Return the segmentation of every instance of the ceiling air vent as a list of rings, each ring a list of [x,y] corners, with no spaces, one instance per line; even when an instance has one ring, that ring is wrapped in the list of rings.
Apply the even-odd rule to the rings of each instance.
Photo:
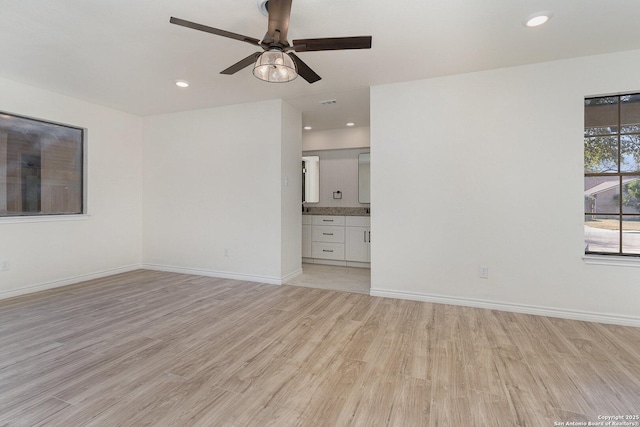
[[[330,105],[337,104],[337,100],[336,99],[333,99],[329,100],[319,101],[319,104],[326,105]]]

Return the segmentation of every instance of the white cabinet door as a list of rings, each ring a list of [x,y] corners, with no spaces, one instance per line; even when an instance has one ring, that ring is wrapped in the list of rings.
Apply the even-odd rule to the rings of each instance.
[[[345,258],[347,261],[370,262],[370,227],[352,227],[346,226]]]
[[[312,226],[304,224],[302,226],[302,258],[312,258]]]

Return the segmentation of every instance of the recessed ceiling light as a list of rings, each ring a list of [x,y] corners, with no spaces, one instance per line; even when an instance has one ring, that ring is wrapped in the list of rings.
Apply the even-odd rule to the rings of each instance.
[[[552,17],[552,13],[548,11],[540,11],[542,12],[537,12],[529,16],[524,22],[525,26],[530,28],[539,26],[545,24]]]
[[[186,81],[182,80],[178,80],[176,81],[175,82],[176,86],[183,88],[185,88],[189,87],[189,83]]]
[[[258,7],[260,11],[263,15],[268,17],[268,0],[258,0]]]
[[[310,126],[304,126],[304,130],[312,130],[312,127]]]
[[[345,124],[347,125],[345,126],[353,127],[351,126],[355,126],[355,123],[351,122],[349,122]]]

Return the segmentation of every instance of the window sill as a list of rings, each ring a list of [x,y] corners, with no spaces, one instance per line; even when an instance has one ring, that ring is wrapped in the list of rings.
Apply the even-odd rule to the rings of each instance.
[[[15,223],[25,223],[48,222],[70,221],[74,221],[87,220],[90,216],[87,214],[74,214],[72,215],[53,215],[31,216],[20,216],[4,217],[0,217],[0,224]]]
[[[619,266],[630,267],[640,267],[640,257],[627,257],[619,256],[597,255],[584,255],[583,260],[585,264],[594,265]]]

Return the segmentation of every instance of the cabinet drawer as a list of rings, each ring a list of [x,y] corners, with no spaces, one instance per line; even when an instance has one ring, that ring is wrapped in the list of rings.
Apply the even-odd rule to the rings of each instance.
[[[338,216],[318,215],[313,215],[313,225],[337,225],[344,226],[345,222],[345,216]]]
[[[320,259],[343,260],[345,259],[344,244],[334,243],[312,242],[312,257]]]
[[[313,226],[312,235],[312,240],[315,242],[323,242],[340,243],[344,243],[345,232],[345,228],[340,226]]]

